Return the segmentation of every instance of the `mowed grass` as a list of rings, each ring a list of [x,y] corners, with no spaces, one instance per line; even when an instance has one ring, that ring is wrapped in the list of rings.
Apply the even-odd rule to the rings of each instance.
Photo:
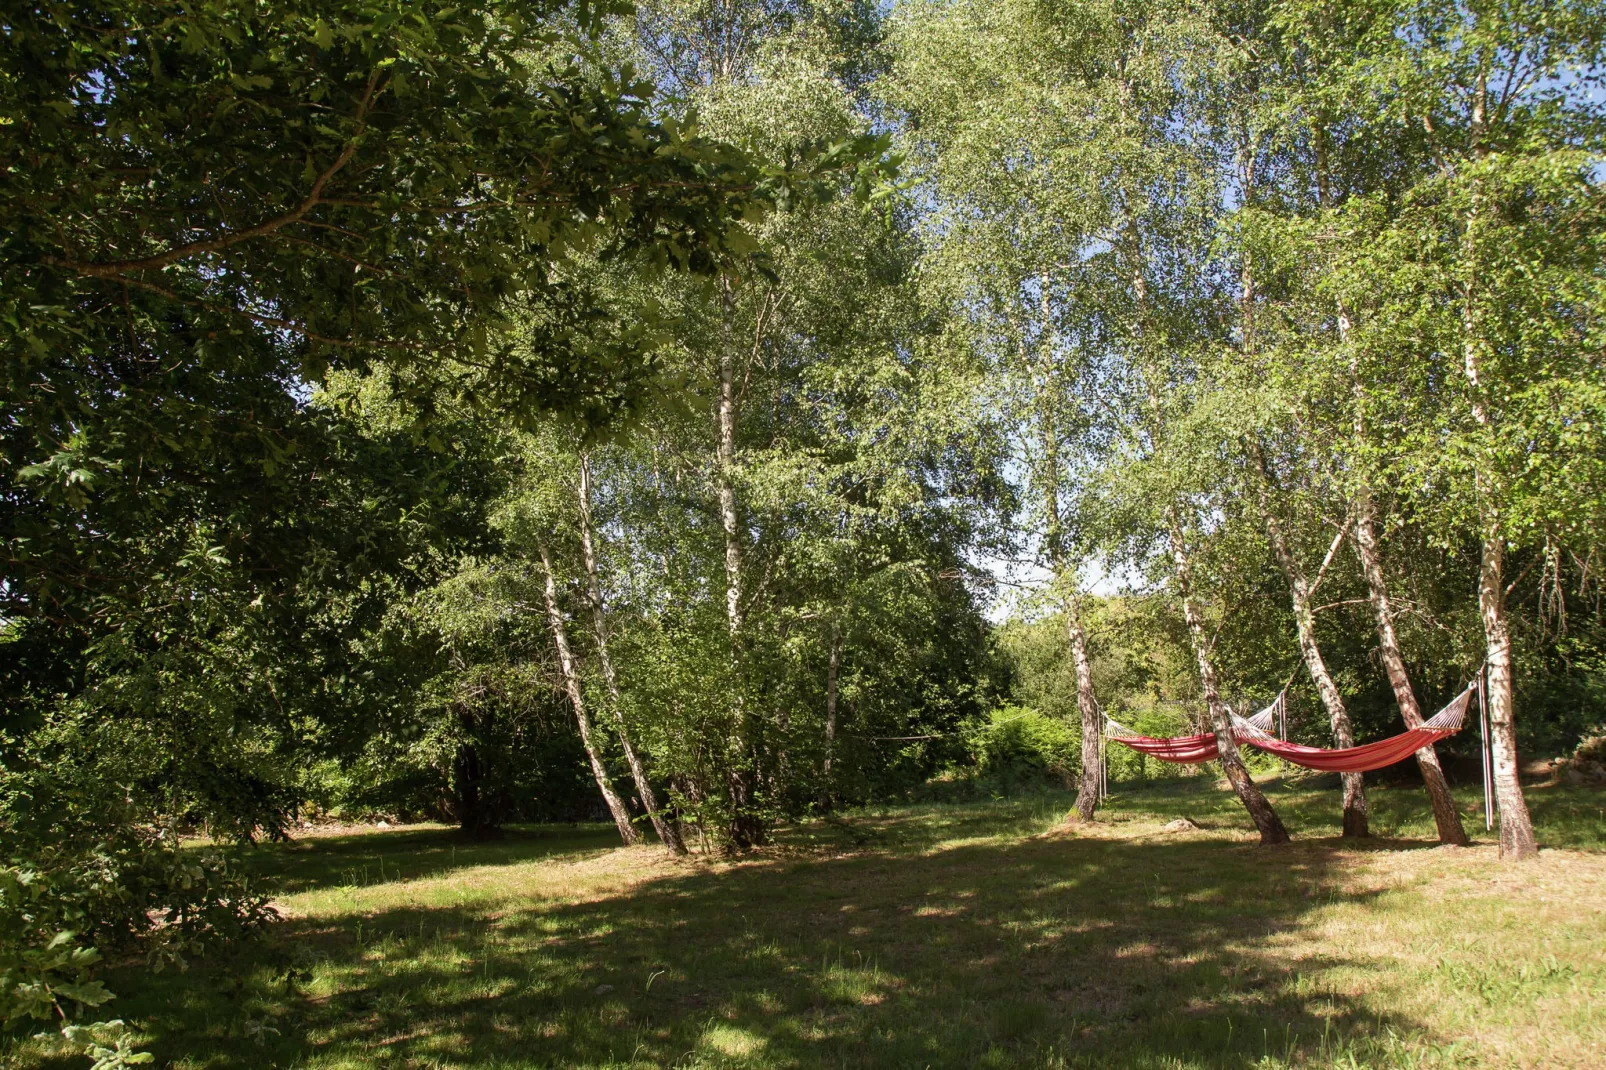
[[[267,943],[153,979],[132,969],[108,976],[116,1014],[137,1024],[161,1067],[965,1067],[1606,1066],[1606,795],[1580,788],[1538,787],[1529,793],[1546,850],[1530,865],[1499,864],[1473,796],[1463,800],[1482,842],[1469,850],[1434,850],[1425,802],[1415,790],[1373,788],[1375,841],[1356,847],[1337,840],[1338,796],[1320,780],[1271,780],[1268,787],[1299,840],[1292,848],[1257,848],[1241,810],[1209,777],[1120,790],[1093,826],[1061,824],[1069,796],[871,809],[784,830],[777,847],[744,861],[672,861],[655,848],[614,848],[611,828],[527,828],[491,845],[464,845],[445,829],[404,829],[312,838],[256,851],[251,861],[279,886],[285,919]],[[12,1066],[85,1065],[47,1060],[27,1044],[10,1051]],[[1162,824],[1183,815],[1201,824],[1200,832],[1164,833]]]

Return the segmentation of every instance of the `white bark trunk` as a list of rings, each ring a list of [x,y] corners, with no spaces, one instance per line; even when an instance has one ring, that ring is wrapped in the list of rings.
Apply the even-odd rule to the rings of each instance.
[[[1081,820],[1093,820],[1099,799],[1101,757],[1098,747],[1099,718],[1085,636],[1080,617],[1078,579],[1066,560],[1066,550],[1059,498],[1059,449],[1053,397],[1056,371],[1054,363],[1055,330],[1050,299],[1052,281],[1046,273],[1040,276],[1040,302],[1041,356],[1036,394],[1041,457],[1038,475],[1045,509],[1044,540],[1055,580],[1065,589],[1064,615],[1077,683],[1078,708],[1082,734],[1081,775],[1074,809]]]
[[[1083,820],[1093,820],[1100,796],[1099,787],[1102,775],[1102,757],[1099,746],[1101,725],[1099,711],[1095,696],[1090,661],[1087,650],[1086,634],[1081,622],[1078,596],[1073,594],[1067,601],[1065,610],[1068,636],[1072,653],[1077,683],[1077,694],[1081,728],[1081,775],[1075,807],[1078,816]]]
[[[1379,641],[1379,653],[1404,722],[1408,728],[1420,727],[1424,720],[1401,653],[1393,618],[1376,529],[1376,509],[1367,477],[1361,472],[1355,490],[1355,520],[1354,541],[1367,585],[1369,601]],[[1434,747],[1428,745],[1414,754],[1429,797],[1440,843],[1465,846],[1469,841]],[[1352,431],[1355,448],[1359,454],[1366,445],[1365,394],[1358,358],[1351,356],[1351,369],[1353,404]],[[1341,344],[1349,345],[1353,323],[1342,301],[1337,307],[1337,322]]]
[[[1403,720],[1408,728],[1420,727],[1423,719],[1399,646],[1375,529],[1376,514],[1370,486],[1364,473],[1360,474],[1355,492],[1355,523],[1354,540],[1368,589],[1368,595],[1379,640],[1379,651]],[[1440,842],[1462,846],[1469,842],[1435,749],[1431,745],[1416,752],[1415,757],[1428,794]],[[1314,124],[1319,204],[1325,209],[1332,207],[1331,184],[1328,163],[1328,124],[1325,119]],[[1364,388],[1357,359],[1352,355],[1353,439],[1358,452],[1366,443]],[[1349,347],[1353,322],[1342,299],[1336,309],[1340,343]]]
[[[1325,664],[1315,633],[1315,620],[1311,605],[1311,584],[1288,542],[1270,499],[1269,474],[1259,444],[1250,442],[1249,452],[1255,468],[1257,497],[1271,548],[1290,589],[1298,643],[1303,660],[1328,715],[1335,743],[1340,748],[1354,747],[1354,736],[1343,699]],[[1363,773],[1343,773],[1342,777],[1343,791],[1343,835],[1347,837],[1367,837],[1369,832]]]
[[[1485,633],[1488,676],[1488,698],[1494,780],[1500,812],[1500,857],[1517,861],[1537,856],[1537,846],[1530,815],[1520,785],[1514,723],[1514,694],[1511,641],[1504,583],[1505,544],[1501,514],[1488,474],[1480,469],[1475,480],[1482,520],[1479,590],[1479,610]],[[1462,295],[1463,369],[1469,388],[1471,415],[1481,431],[1492,431],[1493,417],[1488,408],[1482,376],[1476,264],[1478,256],[1476,230],[1479,225],[1480,200],[1475,191],[1462,244],[1464,291]],[[1483,87],[1480,82],[1473,119],[1475,155],[1482,155]]]
[[[736,308],[728,277],[721,280],[724,318],[723,338],[719,356],[718,438],[716,455],[718,500],[725,545],[726,607],[733,665],[739,660],[741,634],[743,627],[743,554],[741,521],[736,482],[736,430],[738,419],[735,351],[730,331]],[[753,750],[745,704],[739,690],[732,697],[732,750],[726,776],[732,809],[729,842],[738,849],[756,845],[764,839],[764,827],[752,811],[757,774],[752,761]]]
[[[678,829],[662,812],[644,765],[633,744],[623,714],[621,696],[609,650],[605,611],[602,599],[594,544],[591,505],[591,471],[587,454],[582,450],[579,459],[579,529],[591,611],[592,628],[600,666],[609,698],[608,706],[614,720],[620,743],[639,796],[660,841],[674,854],[683,855],[687,853]]]
[[[1486,637],[1488,682],[1487,695],[1494,780],[1500,820],[1500,857],[1519,861],[1536,856],[1538,849],[1530,815],[1520,785],[1514,722],[1514,688],[1511,640],[1505,602],[1504,577],[1504,544],[1496,517],[1490,519],[1483,540],[1479,582],[1479,607]]]
[[[1218,681],[1202,619],[1194,603],[1191,590],[1191,564],[1188,558],[1180,527],[1173,514],[1168,523],[1175,571],[1184,618],[1193,648],[1213,731],[1216,735],[1221,764],[1227,779],[1257,827],[1263,846],[1289,842],[1289,835],[1272,806],[1255,784],[1236,749],[1229,710],[1220,697]]]
[[[824,730],[825,753],[822,765],[822,783],[820,793],[822,807],[829,807],[832,796],[832,777],[834,757],[834,743],[837,726],[839,703],[839,686],[841,643],[840,624],[833,620],[830,629],[830,633],[826,688],[826,714]]]
[[[719,365],[720,389],[718,404],[718,439],[717,454],[719,507],[725,542],[726,604],[729,630],[734,638],[740,631],[742,624],[742,550],[739,512],[735,482],[736,393],[734,356],[728,345],[722,348]]]
[[[544,599],[559,657],[560,669],[577,721],[578,729],[596,781],[625,844],[639,844],[640,838],[631,822],[627,808],[613,787],[598,750],[592,723],[585,702],[577,667],[556,598],[556,590],[552,566],[547,549],[543,544],[540,549],[545,578]]]
[[[1357,491],[1355,541],[1368,589],[1368,596],[1379,641],[1379,652],[1404,722],[1409,729],[1419,727],[1424,721],[1400,650],[1376,533],[1374,506],[1368,489],[1363,483]],[[1416,752],[1416,760],[1429,797],[1440,842],[1465,846],[1469,841],[1434,748],[1430,745]]]

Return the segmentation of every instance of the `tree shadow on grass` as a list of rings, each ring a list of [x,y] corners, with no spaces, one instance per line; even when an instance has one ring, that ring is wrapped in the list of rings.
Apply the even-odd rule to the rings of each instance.
[[[513,865],[562,856],[574,857],[604,853],[618,846],[618,834],[612,825],[596,825],[507,827],[499,840],[467,841],[454,829],[442,828],[380,830],[308,837],[248,850],[242,858],[257,876],[269,882],[278,894],[291,894],[335,887],[358,886],[436,877],[466,867]]]
[[[1188,818],[1206,829],[1234,829],[1242,826],[1244,812],[1233,793],[1213,777],[1193,776],[1114,785],[1108,813],[1114,821]],[[1295,769],[1284,772],[1256,772],[1256,781],[1298,842],[1339,836],[1342,821],[1342,784],[1338,774],[1312,773]],[[1437,844],[1437,835],[1430,805],[1420,781],[1379,783],[1377,778],[1368,774],[1367,801],[1374,841],[1345,841],[1346,846],[1397,846],[1418,841],[1423,847]],[[1592,848],[1606,843],[1606,809],[1599,810],[1602,818],[1591,827],[1587,805],[1558,797],[1559,805],[1541,800],[1533,805],[1542,845]],[[1477,785],[1458,787],[1454,793],[1465,827],[1474,842],[1497,842],[1497,834],[1484,830],[1482,798]],[[1553,824],[1541,819],[1552,813],[1566,816]],[[1529,788],[1531,804],[1539,796]]]
[[[804,861],[772,858],[728,868],[674,867],[625,893],[577,902],[389,911],[335,923],[303,918],[286,923],[277,942],[299,949],[316,977],[303,994],[274,986],[264,959],[199,969],[118,1005],[154,1033],[159,1060],[194,1066],[709,1066],[782,1067],[1253,1066],[1264,1057],[1310,1059],[1332,1036],[1423,1035],[1425,1027],[1396,1013],[1380,1015],[1347,993],[1314,987],[1331,970],[1372,965],[1338,946],[1317,954],[1287,947],[1319,906],[1378,894],[1347,890],[1338,853],[1319,845],[1265,851],[1214,836],[1137,839],[1095,834],[872,852]]]

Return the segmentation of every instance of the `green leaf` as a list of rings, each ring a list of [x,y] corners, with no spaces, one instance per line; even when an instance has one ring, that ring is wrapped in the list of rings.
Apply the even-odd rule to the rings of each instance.
[[[77,984],[57,984],[52,987],[56,994],[89,1006],[100,1006],[114,998],[114,994],[107,990],[102,982],[96,980]]]

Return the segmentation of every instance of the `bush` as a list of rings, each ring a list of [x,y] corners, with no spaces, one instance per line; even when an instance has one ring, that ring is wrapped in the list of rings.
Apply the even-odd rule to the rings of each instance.
[[[220,855],[183,850],[152,828],[133,825],[98,830],[96,837],[75,836],[70,820],[59,823],[50,841],[26,837],[7,844],[12,853],[0,861],[0,1027],[16,1028],[31,1020],[60,1023],[63,1042],[104,1069],[150,1061],[135,1050],[123,1024],[113,1021],[81,1023],[77,1020],[114,997],[93,974],[105,948],[141,953],[150,968],[183,967],[190,956],[262,929],[277,914]]]
[[[1080,771],[1080,726],[1048,716],[1028,707],[1006,706],[993,711],[987,723],[974,730],[970,737],[970,751],[978,774],[1007,788],[1054,783],[1066,787],[1073,786]]]

